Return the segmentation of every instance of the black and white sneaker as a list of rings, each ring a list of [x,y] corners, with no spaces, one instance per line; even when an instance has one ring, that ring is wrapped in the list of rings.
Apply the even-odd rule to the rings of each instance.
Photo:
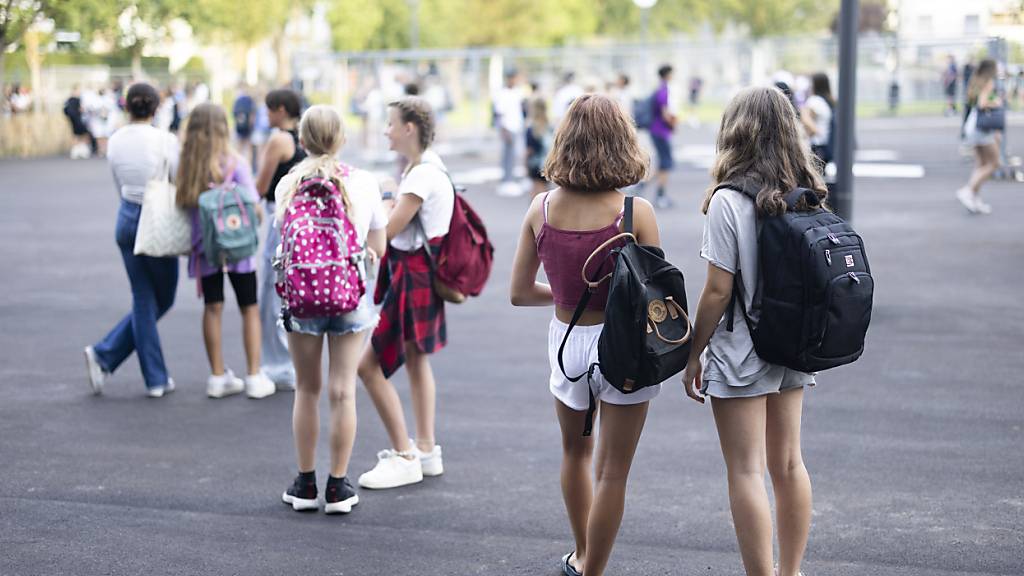
[[[337,478],[329,476],[325,492],[325,513],[330,514],[335,514],[337,513],[346,514],[351,512],[353,507],[358,504],[359,498],[347,477]]]
[[[309,479],[300,474],[295,479],[290,487],[286,490],[282,496],[282,501],[292,506],[293,510],[298,511],[304,511],[315,510],[319,509],[318,494],[315,478]]]

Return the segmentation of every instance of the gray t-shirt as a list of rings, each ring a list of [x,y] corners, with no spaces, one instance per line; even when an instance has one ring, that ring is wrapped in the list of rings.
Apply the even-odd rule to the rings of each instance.
[[[172,182],[177,171],[179,152],[178,140],[173,134],[145,124],[132,123],[118,129],[109,140],[107,154],[108,161],[111,168],[116,186],[122,198],[129,202],[141,204],[148,181],[164,176],[161,170],[166,166]]]
[[[740,192],[730,189],[722,189],[715,193],[711,201],[704,226],[701,257],[717,267],[733,274],[741,273],[743,302],[752,321],[756,322],[760,312],[753,307],[759,271],[756,209],[753,201]],[[814,384],[814,375],[800,373],[764,361],[756,353],[742,310],[738,301],[734,311],[734,329],[731,333],[726,329],[727,319],[724,314],[702,357],[704,380],[721,382],[733,387],[749,386],[756,383],[761,387],[777,388],[783,380],[798,377],[805,384]]]

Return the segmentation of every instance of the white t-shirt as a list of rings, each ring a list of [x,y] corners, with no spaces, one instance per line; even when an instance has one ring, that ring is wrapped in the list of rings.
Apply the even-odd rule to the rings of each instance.
[[[552,116],[556,125],[567,112],[573,101],[584,93],[582,88],[575,84],[567,84],[558,89],[553,97]]]
[[[815,128],[816,134],[810,137],[810,141],[812,145],[827,145],[829,140],[830,124],[832,113],[831,108],[826,100],[820,96],[816,95],[811,95],[804,104],[805,109],[809,109],[813,112],[815,120]]]
[[[167,165],[170,181],[174,180],[177,171],[179,152],[178,140],[174,135],[146,124],[132,123],[118,129],[108,141],[107,158],[112,171],[115,183],[123,199],[141,205],[147,183],[152,179],[162,177],[161,168]]]
[[[495,99],[495,111],[498,116],[498,122],[500,127],[515,134],[522,132],[524,127],[524,122],[522,104],[522,95],[517,89],[506,87],[499,91]]]
[[[423,153],[420,163],[408,170],[399,185],[398,194],[414,194],[423,200],[418,215],[422,222],[428,239],[447,235],[454,208],[454,189],[441,159],[432,151],[428,150]],[[396,249],[404,251],[414,251],[423,246],[424,241],[414,217],[410,224],[390,241],[390,245]]]
[[[715,266],[733,274],[739,273],[742,281],[743,304],[754,324],[759,318],[759,311],[753,307],[758,284],[759,270],[756,209],[754,202],[741,192],[724,188],[713,195],[705,221],[700,256]],[[764,361],[757,354],[739,301],[737,301],[733,316],[734,327],[732,333],[727,330],[727,312],[723,317],[715,331],[702,358],[705,380],[721,382],[734,387],[746,386],[758,382],[777,379],[780,384],[788,369]],[[814,376],[808,374],[800,376],[806,384],[813,384]]]
[[[383,205],[379,183],[372,173],[364,170],[352,168],[347,176],[342,181],[351,206],[347,215],[354,227],[360,244],[364,244],[369,231],[385,228],[388,222],[388,215]],[[293,171],[282,178],[275,191],[275,195],[280,200],[274,225],[280,227],[284,212],[292,198],[301,178],[299,174]]]

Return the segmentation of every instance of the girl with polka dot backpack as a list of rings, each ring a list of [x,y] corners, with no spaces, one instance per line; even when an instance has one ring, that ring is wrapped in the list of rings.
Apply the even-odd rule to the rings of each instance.
[[[296,373],[293,424],[299,474],[280,498],[296,511],[320,509],[315,471],[315,452],[320,429],[318,404],[323,388],[327,388],[330,401],[330,467],[321,507],[327,514],[348,514],[360,500],[347,475],[356,429],[355,389],[358,363],[368,335],[377,324],[379,315],[370,300],[365,283],[367,268],[373,266],[386,248],[387,215],[383,207],[379,184],[373,174],[340,163],[336,157],[345,140],[344,127],[339,114],[332,107],[317,105],[306,111],[299,124],[299,141],[309,155],[282,178],[276,189],[276,221],[282,240],[275,259],[276,289],[282,300],[282,322],[288,334],[288,347]],[[321,366],[325,340],[329,360],[326,380]]]

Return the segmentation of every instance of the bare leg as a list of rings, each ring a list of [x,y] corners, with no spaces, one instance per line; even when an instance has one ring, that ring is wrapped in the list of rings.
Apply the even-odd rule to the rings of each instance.
[[[766,399],[762,396],[753,398],[712,399],[712,405],[727,471],[731,511],[741,555],[748,576],[771,576],[773,572],[772,526],[770,506],[764,482],[766,419]]]
[[[623,406],[601,402],[599,438],[597,449],[595,494],[587,529],[587,553],[583,572],[588,576],[600,576],[604,573],[623,515],[627,479],[637,445],[643,429],[648,409],[648,403]]]
[[[365,335],[364,333],[354,333],[341,336],[331,335],[328,340],[329,358],[328,389],[331,411],[331,475],[337,478],[346,476],[356,432],[355,382],[357,366]]]
[[[368,346],[359,365],[358,374],[367,390],[384,425],[394,448],[401,452],[407,452],[412,449],[404,419],[404,415],[400,399],[396,390],[389,380],[384,377],[379,361],[372,346]]]
[[[252,375],[256,374],[260,371],[261,355],[261,324],[259,314],[259,309],[257,305],[250,305],[242,308],[241,312],[243,328],[243,340],[247,363],[247,374]]]
[[[975,196],[980,195],[980,188],[994,173],[998,168],[1000,163],[999,156],[999,143],[995,143],[987,145],[975,147],[976,165],[967,186],[974,192]]]
[[[323,337],[293,332],[289,334],[289,346],[296,372],[296,388],[293,407],[293,431],[299,470],[301,472],[313,471],[315,467],[315,451],[319,429],[318,401],[321,388],[321,358]]]
[[[586,412],[574,411],[556,399],[555,404],[561,430],[563,453],[561,468],[561,486],[564,502],[576,544],[574,565],[578,570],[582,570],[587,554],[587,526],[593,499],[593,490],[591,478],[591,466],[594,442],[592,437],[583,437]]]
[[[422,451],[428,453],[433,450],[435,439],[436,395],[435,382],[428,355],[420,351],[414,342],[406,342],[406,369],[409,376],[411,396],[416,424],[416,445]]]
[[[203,322],[202,320],[204,341],[212,374],[216,376],[223,375],[225,371],[222,350],[222,320],[223,302],[204,305]]]
[[[776,521],[779,543],[779,575],[784,576],[797,576],[806,547],[811,522],[812,494],[810,479],[802,459],[800,440],[801,417],[803,388],[767,396],[767,424],[766,429],[767,451],[767,463],[773,486],[776,504]]]

